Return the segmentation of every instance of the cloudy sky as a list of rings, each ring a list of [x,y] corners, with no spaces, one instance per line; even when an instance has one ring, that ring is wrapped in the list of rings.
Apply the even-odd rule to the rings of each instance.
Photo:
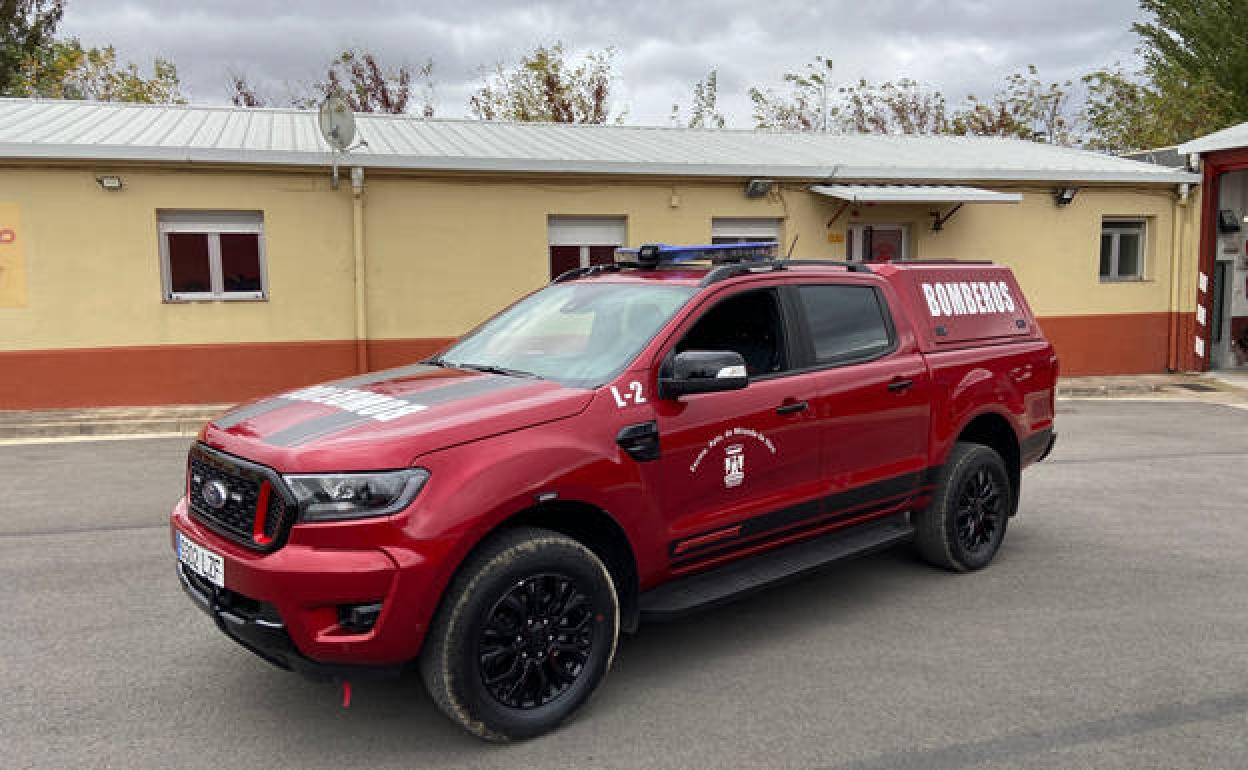
[[[573,51],[614,47],[618,51],[613,103],[628,112],[628,123],[666,125],[673,102],[688,104],[692,84],[714,68],[720,72],[720,106],[732,127],[751,126],[747,89],[752,85],[779,85],[783,72],[799,70],[818,53],[832,58],[837,81],[878,80],[906,76],[939,86],[954,103],[968,93],[991,95],[1005,74],[1035,63],[1047,79],[1066,79],[1118,61],[1132,64],[1135,41],[1129,25],[1140,16],[1135,0],[857,0],[704,0],[700,2],[624,0],[549,1],[435,0],[69,0],[61,33],[78,36],[87,45],[115,44],[120,57],[147,63],[154,56],[170,57],[179,67],[185,90],[195,102],[224,103],[228,70],[244,72],[268,98],[278,103],[322,75],[329,57],[347,47],[360,46],[377,52],[384,63],[420,64],[431,57],[435,63],[437,115],[464,117],[468,95],[479,85],[481,68],[499,61],[513,61],[536,45],[561,40]]]

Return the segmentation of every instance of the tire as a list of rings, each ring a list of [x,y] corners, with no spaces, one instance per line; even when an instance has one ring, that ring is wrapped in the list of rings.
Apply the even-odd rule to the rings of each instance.
[[[993,559],[1003,540],[1015,497],[1005,464],[998,452],[984,445],[959,442],[954,447],[940,473],[931,504],[925,511],[915,514],[916,543],[921,556],[930,564],[959,572],[974,571],[987,566]]]
[[[461,567],[444,596],[424,644],[418,665],[430,697],[450,719],[480,738],[496,743],[533,738],[554,729],[586,702],[604,678],[612,662],[619,633],[619,606],[615,586],[607,569],[594,553],[578,542],[553,531],[528,527],[504,530],[484,543]]]

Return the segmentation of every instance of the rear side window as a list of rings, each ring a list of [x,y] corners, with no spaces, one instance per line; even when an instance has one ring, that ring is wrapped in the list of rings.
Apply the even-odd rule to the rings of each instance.
[[[806,318],[814,349],[815,361],[819,364],[839,363],[869,357],[887,351],[892,345],[890,326],[875,289],[867,286],[837,285],[809,285],[798,287],[800,302]]]

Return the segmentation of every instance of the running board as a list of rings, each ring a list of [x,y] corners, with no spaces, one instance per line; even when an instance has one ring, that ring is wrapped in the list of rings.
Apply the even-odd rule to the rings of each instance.
[[[642,620],[663,620],[732,601],[767,587],[799,577],[829,564],[883,549],[911,538],[915,531],[906,514],[898,514],[879,521],[864,524],[744,559],[712,570],[669,582],[639,596]]]

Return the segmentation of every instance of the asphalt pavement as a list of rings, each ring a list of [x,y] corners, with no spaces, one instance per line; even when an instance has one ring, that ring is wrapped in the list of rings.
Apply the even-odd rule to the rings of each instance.
[[[462,733],[434,710],[416,676],[390,682],[357,682],[351,709],[341,709],[337,690],[275,669],[225,639],[177,588],[165,519],[181,488],[187,438],[0,446],[0,766],[7,768],[578,768],[601,767],[690,768],[1157,768],[1248,767],[1248,411],[1221,404],[1073,401],[1062,403],[1055,456],[1025,474],[1022,508],[994,565],[979,574],[953,575],[918,564],[908,546],[834,567],[809,578],[679,622],[647,626],[621,644],[613,671],[588,707],[557,733],[518,746],[489,746]]]

